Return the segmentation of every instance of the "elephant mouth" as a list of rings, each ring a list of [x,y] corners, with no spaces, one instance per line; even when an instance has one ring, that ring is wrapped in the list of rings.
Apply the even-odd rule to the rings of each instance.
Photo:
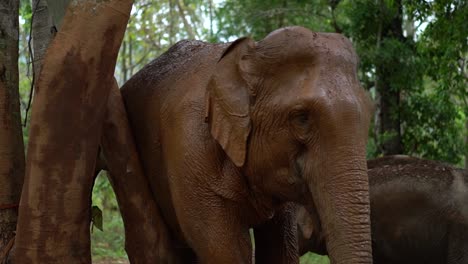
[[[292,165],[292,179],[290,182],[290,184],[297,196],[296,202],[300,204],[305,205],[309,203],[311,199],[311,194],[310,192],[304,167],[305,164],[302,158],[296,158]]]

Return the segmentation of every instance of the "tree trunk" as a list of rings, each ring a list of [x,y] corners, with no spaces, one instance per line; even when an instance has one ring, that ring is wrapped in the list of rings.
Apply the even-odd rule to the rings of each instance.
[[[49,14],[50,14],[52,18],[53,24],[57,29],[61,26],[68,5],[71,0],[46,0],[48,4],[49,10]]]
[[[69,6],[61,28],[50,45],[36,86],[35,99],[33,105],[25,180],[19,211],[18,229],[16,239],[15,263],[91,263],[90,244],[90,204],[94,167],[106,109],[107,98],[112,82],[117,55],[128,20],[132,4],[132,0],[113,0],[101,1],[90,0],[86,1],[72,1]]]
[[[37,82],[38,77],[41,70],[42,63],[48,46],[50,42],[56,34],[57,29],[54,24],[51,14],[50,14],[48,5],[46,0],[33,0],[32,4],[33,16],[32,22],[33,56],[34,60],[33,62],[33,66],[35,77],[35,82]]]
[[[175,0],[179,13],[180,17],[181,18],[189,38],[190,39],[195,39],[195,35],[194,31],[192,27],[188,21],[186,17],[184,8],[182,3],[181,0]]]
[[[133,40],[132,36],[129,35],[128,38],[128,59],[129,71],[129,75],[130,79],[132,77],[134,72],[133,71],[134,67],[133,56]],[[126,82],[128,79],[125,80],[125,81]]]
[[[210,42],[212,42],[214,41],[213,26],[213,0],[209,0],[209,22],[210,32],[209,36]]]
[[[122,49],[121,56],[121,68],[122,80],[121,78],[122,83],[124,83],[128,80],[128,76],[127,57],[128,56],[127,49],[127,42],[124,37],[123,43],[122,41],[122,46],[121,51]]]
[[[174,12],[174,0],[169,0],[169,44],[171,47],[174,43],[175,29],[175,22],[176,18]]]
[[[385,137],[380,147],[385,155],[401,154],[403,150],[401,132],[400,103],[400,92],[398,88],[393,87],[390,78],[392,74],[387,63],[384,63],[376,65],[376,89],[380,97],[379,106],[379,134],[386,136]],[[402,9],[401,0],[394,1],[398,11],[389,23],[383,23],[379,38],[379,39],[392,38],[396,38],[403,41],[404,39],[402,28]],[[381,1],[380,5],[385,5],[385,2]],[[394,61],[397,63],[398,59]],[[395,56],[399,56],[397,53]]]
[[[466,117],[465,118],[465,169],[468,169],[468,116]]]
[[[25,166],[24,147],[22,135],[21,120],[19,101],[18,56],[19,48],[19,24],[18,20],[19,12],[19,0],[2,0],[0,3],[0,253],[14,235],[17,219],[17,209],[21,194]]]
[[[33,0],[32,3],[33,16],[32,27],[33,51],[34,59],[33,63],[34,67],[34,73],[37,81],[42,65],[43,60],[50,42],[56,34],[61,25],[69,0]]]
[[[102,140],[102,147],[109,172],[109,177],[118,201],[125,227],[125,247],[131,263],[177,263],[174,253],[172,250],[168,230],[163,220],[149,187],[149,183],[144,174],[143,170],[128,121],[126,112],[122,98],[116,82],[115,81],[109,96],[107,117],[104,126]]]
[[[284,27],[287,23],[286,15],[288,6],[287,3],[288,3],[287,0],[283,0],[282,5],[280,12],[278,16],[278,28]]]

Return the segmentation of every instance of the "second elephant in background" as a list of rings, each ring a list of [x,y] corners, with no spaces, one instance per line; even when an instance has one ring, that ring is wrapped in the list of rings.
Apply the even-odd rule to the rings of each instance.
[[[372,242],[374,264],[464,264],[468,263],[468,171],[452,167],[438,162],[403,156],[391,156],[368,161],[368,172],[370,189]],[[326,255],[327,251],[319,223],[302,208],[299,207],[297,216],[300,254],[304,254],[308,251]]]

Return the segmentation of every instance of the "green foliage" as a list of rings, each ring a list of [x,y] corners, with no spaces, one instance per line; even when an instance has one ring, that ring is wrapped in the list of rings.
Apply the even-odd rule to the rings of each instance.
[[[375,83],[385,81],[388,85],[389,89],[400,93],[400,103],[393,106],[392,115],[400,118],[404,154],[417,156],[459,164],[467,148],[463,141],[463,137],[467,132],[463,127],[467,114],[467,72],[466,68],[468,28],[464,24],[468,15],[467,1],[451,1],[445,0],[427,1],[378,1],[360,0],[356,1],[344,0],[337,6],[343,19],[338,19],[339,25],[352,40],[361,59],[359,75],[364,87],[375,90]],[[370,157],[381,155],[379,145],[393,137],[388,134],[372,135],[377,130],[373,129],[369,141]],[[403,36],[392,35],[397,29],[392,29],[398,12],[399,2],[401,2],[403,31]]]
[[[468,150],[468,146],[463,143],[463,136],[468,137],[468,132],[464,127],[464,122],[468,122],[468,92],[467,83],[468,73],[467,69],[468,49],[468,29],[465,25],[468,14],[468,5],[466,1],[458,1],[438,0],[427,3],[423,1],[407,1],[408,16],[421,23],[427,22],[426,28],[422,31],[417,43],[417,51],[422,63],[426,80],[423,86],[419,86],[419,91],[409,96],[404,107],[407,112],[411,113],[406,123],[405,147],[408,153],[425,156],[429,158],[442,160],[461,165],[462,155]]]
[[[454,1],[441,0],[432,2],[429,9],[426,4],[415,5],[410,6],[414,9],[412,13],[416,18],[432,16],[433,18],[428,24],[425,30],[421,35],[421,39],[418,43],[418,48],[425,63],[427,76],[431,78],[436,84],[436,89],[455,95],[460,100],[464,102],[465,113],[467,113],[467,102],[468,98],[467,79],[468,41],[468,27],[465,26],[468,16],[468,2],[464,1]]]
[[[405,119],[403,126],[405,132],[403,135],[403,141],[405,149],[405,153],[412,155],[418,155],[435,160],[442,159],[457,165],[461,160],[461,155],[464,151],[463,144],[459,144],[463,141],[463,134],[464,126],[463,121],[465,118],[460,107],[453,103],[449,94],[440,92],[432,93],[415,93],[404,101],[403,112]]]
[[[309,252],[300,258],[300,264],[329,264],[330,262],[327,256],[322,256]]]
[[[126,253],[124,250],[124,228],[122,219],[118,207],[115,195],[105,173],[100,173],[96,179],[92,196],[93,208],[97,207],[102,209],[101,216],[102,217],[101,228],[97,226],[99,221],[93,222],[102,232],[92,232],[91,236],[92,250],[92,254],[93,260],[106,259],[122,259],[127,258]]]
[[[216,21],[218,28],[216,34],[219,40],[230,40],[234,37],[249,35],[256,39],[260,39],[264,37],[269,33],[277,28],[294,25],[301,25],[312,29],[316,31],[332,31],[332,15],[328,6],[326,5],[327,1],[319,0],[308,1],[298,0],[294,1],[282,0],[264,1],[266,0],[226,0],[216,12]]]

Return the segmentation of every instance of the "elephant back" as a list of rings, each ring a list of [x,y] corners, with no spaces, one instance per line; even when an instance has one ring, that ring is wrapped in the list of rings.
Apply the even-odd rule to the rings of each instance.
[[[406,183],[411,182],[424,182],[424,183],[444,188],[449,188],[454,178],[454,173],[460,172],[466,175],[466,171],[463,170],[446,163],[402,155],[395,155],[391,156],[387,156],[367,161],[370,185],[375,186],[381,184],[387,184],[392,181],[402,181]]]
[[[153,60],[145,66],[133,76],[123,85],[122,90],[123,97],[127,98],[140,93],[150,94],[155,92],[154,89],[162,89],[170,87],[170,85],[164,85],[167,81],[174,82],[181,78],[189,76],[198,65],[205,63],[211,59],[216,63],[217,59],[222,55],[223,48],[227,44],[212,44],[196,40],[182,40],[177,43],[159,57]]]

